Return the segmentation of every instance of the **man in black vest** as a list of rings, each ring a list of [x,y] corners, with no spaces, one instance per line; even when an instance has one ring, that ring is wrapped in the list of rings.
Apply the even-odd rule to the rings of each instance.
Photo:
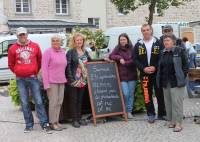
[[[159,91],[162,89],[157,88],[156,83],[156,76],[158,63],[159,59],[160,49],[160,43],[158,39],[152,36],[153,34],[153,30],[151,26],[147,24],[145,24],[141,27],[141,31],[143,35],[143,39],[138,40],[134,48],[133,57],[133,59],[136,65],[140,71],[140,77],[143,90],[146,108],[147,109],[148,121],[150,123],[154,123],[155,121],[155,111],[152,94],[153,96],[153,89],[154,91],[157,99],[158,107],[158,118],[162,120],[164,115],[165,117],[165,108],[164,99],[162,91]]]

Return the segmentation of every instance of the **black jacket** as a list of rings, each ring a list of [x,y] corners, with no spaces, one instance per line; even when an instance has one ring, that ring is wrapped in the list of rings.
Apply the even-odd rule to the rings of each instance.
[[[183,48],[179,47],[175,47],[172,49],[173,55],[173,61],[175,73],[175,75],[176,79],[175,77],[177,83],[177,87],[182,87],[186,85],[186,78],[188,71],[189,67],[188,69],[188,61],[186,53]],[[159,61],[157,76],[157,86],[159,87],[163,87],[161,86],[160,86],[161,78],[160,67],[160,63]],[[162,61],[163,53],[161,53],[161,57],[160,57]]]
[[[67,67],[65,72],[66,76],[67,80],[68,78],[69,83],[73,82],[75,81],[75,77],[76,71],[78,67],[79,63],[78,53],[77,53],[76,49],[71,49],[67,52],[66,56],[67,60]],[[88,58],[88,61],[91,61],[91,59],[87,51],[85,51],[86,54]]]
[[[150,66],[154,66],[156,69],[157,70],[158,63],[159,59],[160,49],[159,40],[157,38],[153,37],[154,38],[153,41],[152,49],[151,54],[150,65],[148,65],[147,51],[143,39],[140,39],[136,44],[134,48],[133,55],[133,59],[137,67],[140,71],[140,76],[142,77],[147,75],[150,76],[144,72],[144,68]],[[156,73],[152,74],[153,75],[157,74]]]

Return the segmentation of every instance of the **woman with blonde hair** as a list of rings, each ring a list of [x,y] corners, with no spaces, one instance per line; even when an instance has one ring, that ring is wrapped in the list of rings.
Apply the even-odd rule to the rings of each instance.
[[[69,96],[70,94],[70,108],[72,120],[72,126],[76,127],[74,128],[79,128],[81,124],[82,125],[87,125],[87,123],[86,121],[81,119],[81,114],[82,98],[87,84],[87,80],[86,63],[91,60],[91,59],[88,53],[85,49],[85,40],[84,36],[80,33],[79,34],[78,32],[73,34],[70,40],[70,46],[69,44],[70,49],[67,53],[67,60],[68,62],[66,70],[66,75],[69,81],[70,89]]]
[[[67,62],[65,54],[65,50],[61,48],[61,43],[62,39],[61,36],[57,35],[54,35],[51,39],[51,48],[46,49],[43,55],[42,60],[42,75],[44,87],[45,90],[47,90],[47,93],[49,101],[49,120],[51,124],[51,127],[53,130],[60,131],[63,129],[59,123],[58,124],[60,111],[61,108],[64,96],[64,90],[65,84],[67,81],[65,77],[65,69],[67,65]]]

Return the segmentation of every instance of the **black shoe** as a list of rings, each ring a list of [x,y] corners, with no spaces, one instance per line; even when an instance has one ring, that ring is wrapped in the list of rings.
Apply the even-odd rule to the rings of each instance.
[[[151,124],[155,122],[155,116],[148,116],[148,122]]]
[[[86,126],[88,124],[86,120],[84,119],[83,119],[79,121],[79,124],[83,126]]]
[[[158,115],[157,120],[161,120],[166,121],[166,119],[167,121],[166,116],[159,116]]]
[[[43,126],[43,130],[48,134],[52,134],[52,131],[50,130],[52,130],[49,124],[48,123]]]
[[[76,128],[80,128],[80,125],[78,121],[73,121],[72,124],[72,126]]]
[[[24,133],[29,133],[34,129],[31,127],[27,127],[24,129]]]

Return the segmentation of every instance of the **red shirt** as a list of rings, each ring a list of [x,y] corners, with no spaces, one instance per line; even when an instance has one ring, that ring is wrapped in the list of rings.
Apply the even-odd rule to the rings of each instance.
[[[8,53],[8,65],[12,72],[16,74],[17,77],[30,77],[34,75],[37,75],[41,67],[41,60],[42,56],[41,51],[39,45],[31,41],[30,41],[25,45],[23,45],[18,42],[17,42],[10,47]]]

